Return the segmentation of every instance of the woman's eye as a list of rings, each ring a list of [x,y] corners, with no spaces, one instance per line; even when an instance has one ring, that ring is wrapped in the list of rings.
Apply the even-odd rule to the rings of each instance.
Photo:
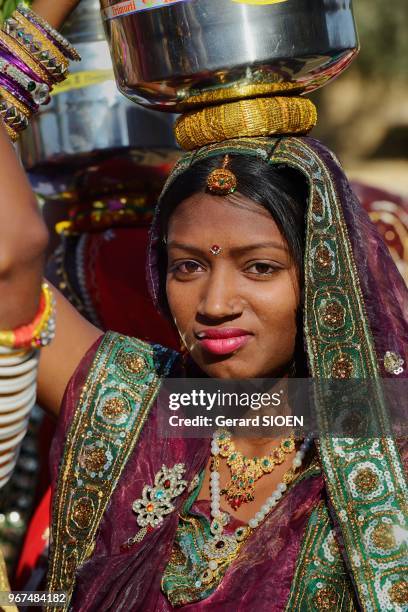
[[[196,262],[191,260],[187,261],[186,261],[174,264],[172,267],[172,271],[174,271],[183,274],[193,274],[202,270],[202,266]]]
[[[252,274],[264,276],[272,274],[279,269],[277,266],[273,266],[272,264],[264,262],[256,262],[247,267],[246,271]]]

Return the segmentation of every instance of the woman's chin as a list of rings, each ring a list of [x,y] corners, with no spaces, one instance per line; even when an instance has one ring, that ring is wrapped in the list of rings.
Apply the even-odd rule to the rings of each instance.
[[[209,377],[223,379],[240,379],[253,378],[257,377],[257,373],[252,366],[251,369],[248,365],[252,361],[242,358],[237,354],[231,354],[233,355],[216,356],[200,355],[198,359],[194,359],[195,362],[202,371]]]

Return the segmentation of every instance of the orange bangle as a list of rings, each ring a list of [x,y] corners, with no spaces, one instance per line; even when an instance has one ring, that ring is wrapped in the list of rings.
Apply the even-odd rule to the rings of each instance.
[[[49,344],[55,336],[55,301],[52,293],[47,283],[43,283],[42,286],[39,309],[33,321],[29,324],[21,326],[13,330],[0,331],[0,345],[5,347],[17,349],[22,348],[40,348]]]

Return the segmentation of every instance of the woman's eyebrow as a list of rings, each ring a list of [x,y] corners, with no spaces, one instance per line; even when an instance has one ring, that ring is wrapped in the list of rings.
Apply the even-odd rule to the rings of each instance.
[[[229,249],[231,254],[242,254],[249,251],[264,248],[277,248],[284,251],[288,250],[286,245],[282,243],[274,241],[267,241],[269,242],[264,242],[240,246]],[[200,254],[206,254],[209,249],[203,250],[198,247],[197,246],[185,243],[181,243],[176,241],[170,241],[168,244],[168,248],[177,248],[188,251],[193,252]]]

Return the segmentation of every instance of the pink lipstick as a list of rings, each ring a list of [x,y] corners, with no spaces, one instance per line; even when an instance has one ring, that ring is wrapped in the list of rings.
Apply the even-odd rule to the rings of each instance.
[[[204,350],[217,355],[227,355],[236,351],[246,345],[251,338],[252,334],[245,330],[237,328],[221,328],[217,329],[208,329],[202,330],[196,334],[196,336]]]

